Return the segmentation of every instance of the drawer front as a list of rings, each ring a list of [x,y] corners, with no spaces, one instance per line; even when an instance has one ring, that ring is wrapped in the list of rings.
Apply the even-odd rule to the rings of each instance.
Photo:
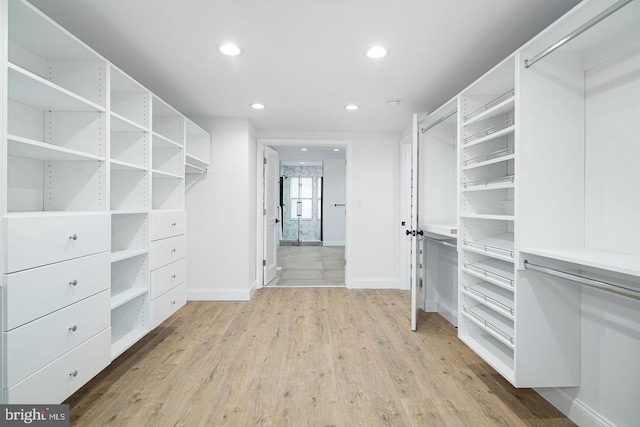
[[[152,271],[151,274],[151,281],[150,296],[152,300],[158,297],[186,280],[186,259],[182,259]]]
[[[154,328],[161,324],[161,323],[186,304],[186,282],[183,283],[170,290],[159,297],[152,302],[152,310],[153,326]]]
[[[12,217],[6,218],[6,242],[7,273],[18,271],[93,254],[110,250],[111,230],[110,214],[92,214],[90,215],[48,215],[29,217]]]
[[[185,258],[186,254],[186,237],[182,235],[151,242],[150,259],[150,267],[152,271],[180,259]]]
[[[110,327],[77,347],[73,350],[7,390],[8,404],[57,404],[63,401],[96,375],[110,363],[111,358],[110,354],[111,334]]]
[[[165,212],[151,212],[150,216],[151,218],[151,240],[156,240],[183,234],[186,233],[186,211],[167,211]]]
[[[43,367],[89,339],[109,327],[110,323],[110,291],[103,292],[11,331],[3,334],[5,340],[7,372],[7,385],[11,387]]]
[[[4,298],[5,304],[3,308],[4,318],[4,330],[8,331],[57,310],[70,305],[90,296],[109,288],[111,271],[110,256],[109,251],[98,254],[11,274],[5,275]]]

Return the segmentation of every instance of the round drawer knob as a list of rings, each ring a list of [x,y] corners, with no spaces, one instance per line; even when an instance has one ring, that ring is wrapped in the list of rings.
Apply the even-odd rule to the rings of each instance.
[[[171,301],[172,306],[173,305],[177,304],[176,303],[175,299],[174,301]]]
[[[175,273],[174,275],[171,276],[172,279],[175,279],[176,277]]]
[[[72,325],[74,326],[69,327],[69,331],[74,332],[76,332],[78,328],[77,325]]]
[[[69,376],[74,377],[76,377],[78,374],[78,370],[75,370],[71,372],[70,371]]]
[[[174,222],[170,224],[173,226],[176,226],[177,224],[178,223]]]
[[[78,282],[78,281],[74,279],[75,280],[70,281],[69,284],[69,285],[76,286]]]
[[[171,249],[172,254],[173,253],[177,252],[176,251],[175,247],[174,249]]]
[[[73,241],[77,240],[78,237],[77,234],[72,234],[74,235],[70,236],[69,237],[70,240],[75,240]]]

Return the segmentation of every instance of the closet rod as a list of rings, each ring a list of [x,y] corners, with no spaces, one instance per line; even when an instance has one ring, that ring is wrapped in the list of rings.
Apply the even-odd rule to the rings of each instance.
[[[528,68],[534,64],[559,48],[568,42],[579,36],[581,34],[623,7],[634,0],[620,0],[567,35],[555,43],[539,53],[530,59],[526,59],[524,64],[525,68]]]
[[[457,248],[457,244],[453,242],[452,241],[439,239],[427,236],[422,236],[424,239],[431,240],[431,241],[439,243],[445,246],[450,247]]]
[[[614,284],[586,277],[576,274],[563,271],[548,267],[546,267],[531,263],[525,259],[524,264],[525,269],[533,270],[545,273],[554,276],[570,280],[584,285],[620,295],[631,298],[640,300],[640,291],[623,286],[618,284]]]
[[[421,133],[423,133],[427,131],[446,120],[447,119],[457,113],[457,109],[454,109],[454,110],[446,114],[442,117],[429,125],[421,129]]]

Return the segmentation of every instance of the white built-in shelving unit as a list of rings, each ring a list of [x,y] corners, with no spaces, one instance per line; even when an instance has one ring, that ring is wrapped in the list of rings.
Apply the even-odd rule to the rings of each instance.
[[[439,313],[453,324],[457,326],[458,318],[457,266],[457,253],[456,248],[458,223],[457,206],[457,97],[432,113],[419,118],[419,192],[420,190],[418,225],[423,232],[421,244],[421,273],[423,285],[422,302],[424,310]]]
[[[192,134],[194,156],[208,158],[207,133],[23,0],[1,0],[0,15],[7,23],[7,31],[0,33],[0,44],[7,55],[0,68],[0,97],[4,106],[0,111],[1,150],[0,203],[2,210],[2,338],[0,345],[2,403],[58,403],[65,399],[186,302],[186,274],[184,270],[186,221],[185,209],[185,143]],[[157,278],[161,263],[172,264],[166,280]],[[206,173],[208,162],[193,163]]]

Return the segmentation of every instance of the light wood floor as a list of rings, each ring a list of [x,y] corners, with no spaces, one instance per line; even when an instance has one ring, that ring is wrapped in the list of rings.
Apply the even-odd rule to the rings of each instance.
[[[279,246],[278,251],[278,265],[280,269],[276,277],[268,286],[314,287],[323,286],[334,287],[339,286],[344,288],[345,268],[344,246]]]
[[[455,329],[437,314],[422,314],[418,332],[409,330],[409,293],[405,291],[348,290],[343,288],[265,288],[255,293],[251,302],[191,302],[122,356],[67,401],[71,406],[71,425],[164,426],[472,426],[567,426],[573,424],[530,389],[515,389],[458,340]]]

